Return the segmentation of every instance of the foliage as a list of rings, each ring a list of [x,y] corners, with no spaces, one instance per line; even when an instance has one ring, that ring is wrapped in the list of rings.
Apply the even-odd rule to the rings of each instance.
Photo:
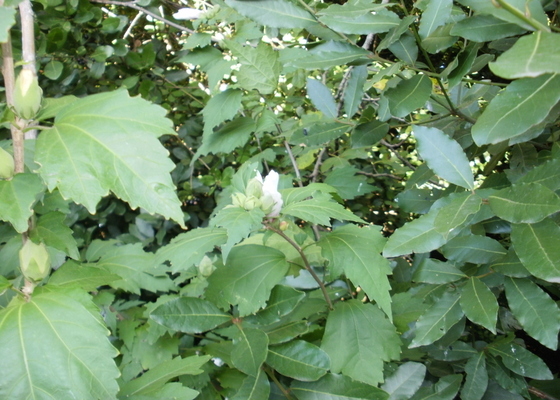
[[[136,2],[39,0],[33,3],[35,33],[25,21],[27,1],[5,0],[0,6],[4,87],[0,107],[0,370],[0,397],[12,399],[352,399],[531,399],[560,397],[557,359],[560,324],[560,173],[560,4],[553,0],[403,0],[395,3],[353,0],[341,4],[311,0],[191,0],[187,6],[205,11],[194,20],[177,20],[172,15],[185,4],[168,0],[141,0]],[[10,78],[12,50],[17,70],[34,71],[27,38],[35,38],[39,85],[34,91]]]

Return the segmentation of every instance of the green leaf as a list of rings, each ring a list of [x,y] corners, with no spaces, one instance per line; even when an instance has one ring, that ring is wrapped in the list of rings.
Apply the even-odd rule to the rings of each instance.
[[[243,93],[241,90],[232,89],[228,89],[219,93],[211,98],[206,104],[202,112],[204,121],[204,131],[211,133],[213,128],[226,120],[230,120],[235,116],[242,106],[241,102]]]
[[[140,294],[140,289],[145,289],[153,292],[162,291],[167,291],[176,287],[167,274],[167,268],[154,263],[155,254],[143,251],[141,243],[121,245],[113,241],[105,241],[97,240],[91,243],[86,253],[86,257],[87,261],[92,262],[96,261],[95,266],[103,268],[109,272],[120,276],[121,279],[110,283],[114,288],[120,288],[133,293]]]
[[[364,175],[358,175],[359,170],[351,166],[347,167],[337,168],[328,174],[324,182],[325,183],[335,188],[339,196],[343,199],[352,199],[358,196],[362,196],[375,191],[376,187],[368,184]]]
[[[493,212],[499,217],[513,223],[536,223],[541,221],[550,215],[560,210],[560,197],[550,189],[538,183],[522,183],[512,185],[511,187],[500,190],[489,196],[489,204]]]
[[[170,243],[159,248],[156,254],[155,262],[161,264],[168,260],[171,264],[171,269],[173,273],[187,270],[194,265],[199,264],[205,254],[213,250],[215,246],[219,246],[225,243],[227,239],[227,230],[220,228],[198,228],[191,231],[180,234],[172,239]]]
[[[357,125],[354,129],[351,135],[352,144],[352,148],[356,148],[370,146],[374,145],[382,139],[387,134],[389,129],[389,125],[383,122],[376,120],[375,120],[362,124]]]
[[[346,375],[328,374],[316,382],[304,382],[294,381],[291,386],[291,389],[296,395],[299,400],[389,400],[389,394],[379,388],[355,381]]]
[[[440,208],[434,221],[434,227],[437,232],[443,235],[447,235],[457,228],[462,226],[472,216],[478,212],[482,204],[482,198],[478,195],[468,192],[454,194],[448,196],[453,199],[446,205]]]
[[[384,257],[394,257],[415,252],[416,253],[425,253],[438,248],[447,241],[444,236],[436,231],[434,227],[434,221],[436,217],[437,213],[429,213],[409,222],[395,231],[389,238],[383,252]]]
[[[416,324],[416,334],[409,347],[412,348],[430,344],[441,338],[445,333],[463,317],[463,313],[460,306],[460,297],[458,292],[445,292],[418,320]]]
[[[268,354],[266,362],[279,373],[285,376],[290,377],[299,381],[315,381],[325,375],[330,368],[330,358],[322,349],[308,342],[301,340],[297,340],[276,346],[269,347]]]
[[[480,14],[491,15],[498,18],[518,25],[529,30],[534,30],[535,28],[527,23],[524,19],[520,18],[516,15],[503,7],[496,6],[495,3],[484,0],[458,0],[459,3],[470,8]],[[546,13],[545,15],[540,1],[512,0],[508,0],[507,2],[512,8],[517,9],[519,15],[528,15],[535,20],[539,22],[544,26],[548,25]]]
[[[35,158],[41,166],[39,172],[51,192],[56,186],[63,196],[83,205],[93,214],[100,199],[111,191],[120,198],[128,202],[132,208],[141,207],[151,213],[158,213],[183,225],[184,217],[169,172],[176,166],[168,157],[168,153],[157,138],[162,135],[174,133],[170,120],[165,118],[166,111],[161,107],[151,104],[139,97],[130,98],[127,91],[119,90],[89,96],[77,100],[58,112],[53,128],[43,131],[37,140]]]
[[[254,1],[232,0],[226,0],[226,4],[231,7],[244,16],[248,17],[260,24],[273,28],[293,28],[304,29],[316,25],[317,23],[314,17],[307,11],[286,0],[264,0]]]
[[[288,286],[278,285],[272,289],[271,295],[266,307],[255,315],[255,319],[262,325],[269,324],[277,321],[282,317],[290,313],[302,301],[306,294]]]
[[[251,328],[244,328],[238,326],[239,329],[233,341],[233,348],[231,354],[231,360],[234,367],[251,376],[257,377],[262,365],[267,357],[269,340],[266,333],[259,329]]]
[[[383,381],[383,362],[399,358],[400,350],[400,340],[395,328],[385,317],[383,313],[372,304],[364,304],[357,300],[351,300],[338,303],[328,316],[321,347],[329,356],[331,360],[331,371],[335,373],[341,373],[356,380],[373,385]]]
[[[244,146],[256,128],[255,122],[252,118],[246,117],[239,117],[226,123],[216,131],[207,133],[203,138],[203,143],[198,149],[191,162],[192,165],[201,155],[225,153],[229,153],[235,149]]]
[[[15,17],[16,11],[14,7],[10,7],[0,6],[0,43],[7,43],[9,36],[9,32],[11,28],[15,23]]]
[[[344,94],[344,110],[348,118],[352,118],[356,114],[364,96],[364,85],[368,75],[367,66],[357,66],[352,68]]]
[[[421,388],[410,400],[454,400],[460,388],[462,382],[463,376],[462,374],[454,374],[450,375],[443,376],[432,388],[425,389]]]
[[[399,366],[399,367],[391,376],[387,378],[385,382],[380,388],[390,394],[389,400],[409,400],[416,392],[420,387],[424,379],[426,372],[426,366],[422,364],[414,362],[405,362]]]
[[[540,31],[522,37],[508,50],[500,55],[496,61],[488,64],[493,73],[507,79],[513,79],[529,77],[536,77],[547,73],[560,74],[560,34]]]
[[[87,291],[94,291],[99,287],[105,285],[109,285],[122,278],[118,275],[108,272],[105,268],[92,265],[82,265],[71,260],[65,263],[53,273],[49,279],[49,285],[53,285],[69,287],[77,287]]]
[[[307,81],[307,93],[311,101],[317,110],[321,111],[326,117],[334,119],[337,117],[338,112],[336,103],[330,89],[326,87],[323,83],[316,79],[308,78]]]
[[[421,44],[428,53],[435,54],[444,50],[452,46],[456,42],[458,38],[450,34],[451,30],[455,23],[448,23],[437,28],[427,37],[423,39]]]
[[[513,314],[528,334],[552,350],[557,350],[558,346],[558,336],[560,329],[560,309],[553,299],[538,286],[529,280],[525,279],[516,279],[508,277],[504,282],[508,303]]]
[[[256,89],[263,94],[269,94],[273,93],[277,85],[282,66],[279,62],[279,54],[273,48],[261,41],[256,48],[249,46],[245,46],[233,40],[225,40],[225,42],[232,52],[238,59],[241,64],[239,71],[235,72],[239,85],[246,90]],[[254,2],[250,6],[257,8],[264,3],[271,3],[269,0]],[[283,3],[283,1],[277,0],[274,2]]]
[[[486,368],[486,357],[484,352],[480,352],[470,358],[465,366],[465,371],[467,376],[461,392],[461,399],[468,400],[480,400],[486,391],[488,384],[488,374]]]
[[[37,242],[42,242],[49,246],[59,250],[63,252],[70,257],[77,260],[81,257],[78,250],[76,241],[73,236],[73,231],[66,226],[65,222],[66,215],[56,211],[45,214],[38,218],[36,225],[30,232],[30,238]]]
[[[165,383],[172,379],[182,375],[198,375],[204,371],[200,368],[210,360],[211,356],[193,356],[184,358],[178,357],[162,363],[150,369],[139,377],[128,382],[121,386],[119,393],[119,397],[124,398],[158,391],[164,387]]]
[[[432,84],[430,78],[426,75],[418,74],[410,79],[400,81],[396,87],[386,90],[383,95],[388,99],[389,108],[392,115],[398,117],[403,117],[407,115],[411,112],[425,105],[426,101],[428,100],[432,90]]]
[[[255,208],[251,211],[247,211],[240,207],[231,206],[221,209],[211,221],[216,226],[225,228],[227,231],[227,243],[222,247],[222,251],[224,258],[227,258],[229,252],[235,244],[248,237],[250,233],[261,228],[262,226],[262,221],[265,216],[264,212],[259,208]]]
[[[344,65],[362,58],[367,57],[368,53],[367,51],[357,46],[352,45],[345,42],[333,41],[328,41],[328,42],[320,44],[305,54],[305,57],[299,57],[286,64],[296,67],[310,70],[325,69],[340,65]]]
[[[547,380],[554,379],[548,367],[539,357],[517,344],[511,342],[509,343],[495,343],[487,347],[489,348],[490,353],[501,358],[506,367],[517,374],[534,379],[543,380]]]
[[[390,290],[391,288],[387,276],[392,273],[388,260],[380,255],[386,240],[379,231],[377,227],[369,226],[361,228],[355,225],[349,224],[338,228],[332,232],[323,236],[318,243],[322,250],[323,256],[329,260],[329,267],[334,275],[339,275],[343,273],[357,286],[361,287],[369,298],[375,301],[382,310],[392,319]]]
[[[388,47],[391,52],[397,57],[405,63],[409,65],[414,65],[417,59],[418,55],[418,47],[413,35],[408,33],[403,35]]]
[[[508,253],[501,259],[490,265],[490,267],[493,271],[498,272],[504,275],[512,277],[517,277],[522,278],[532,276],[529,272],[523,265],[519,259],[512,246],[508,251]]]
[[[221,311],[213,304],[208,301],[202,299],[190,297],[179,297],[164,303],[154,309],[150,314],[150,318],[162,325],[172,330],[189,333],[201,333],[212,329],[226,322],[231,321],[231,315],[225,313]]]
[[[317,192],[327,194],[332,193],[336,193],[336,189],[330,186],[323,183],[311,183],[303,187],[299,187],[286,189],[281,190],[280,192],[284,201],[284,205],[288,205],[294,203],[300,202],[315,194]]]
[[[3,366],[7,366],[0,375],[0,398],[11,399],[54,398],[60,400],[81,399],[86,400],[115,399],[118,389],[116,378],[120,375],[113,359],[118,353],[107,338],[107,328],[80,302],[62,293],[47,292],[33,296],[29,301],[16,302],[0,312],[0,357]]]
[[[560,85],[560,74],[544,75],[534,78],[522,78],[511,83],[491,101],[472,128],[472,136],[475,142],[479,146],[486,144],[493,144],[519,136],[545,119],[553,107],[560,99],[560,93],[557,89]]]
[[[421,38],[424,39],[432,34],[436,28],[449,22],[450,17],[453,4],[453,0],[430,0],[422,15],[418,32]]]
[[[257,400],[268,399],[270,394],[270,384],[267,378],[266,373],[262,370],[258,370],[256,376],[247,376],[244,380],[242,385],[236,394],[232,398],[232,400]]]
[[[29,230],[28,220],[33,214],[32,208],[40,194],[45,190],[42,181],[36,174],[28,173],[15,174],[11,180],[0,180],[0,220],[10,222],[16,230],[21,233]]]
[[[56,80],[60,77],[62,73],[64,68],[64,64],[59,61],[53,60],[52,60],[45,66],[44,71],[44,75],[48,78],[52,80]]]
[[[503,246],[497,241],[489,237],[476,235],[468,235],[454,238],[442,247],[442,252],[447,259],[461,263],[468,262],[477,264],[490,263],[498,260],[505,256],[507,252]]]
[[[421,282],[433,284],[443,284],[457,281],[467,276],[453,264],[448,262],[445,262],[429,258],[425,258],[420,264],[414,273],[412,280],[416,282]]]
[[[460,145],[454,140],[437,128],[430,128],[422,126],[415,126],[413,131],[418,143],[417,149],[420,155],[437,175],[450,182],[470,190],[474,189],[474,180],[468,159]]]
[[[516,224],[512,226],[511,239],[516,252],[524,266],[533,275],[544,280],[555,283],[560,283],[560,250],[557,239],[560,235],[560,227],[550,219],[546,219],[541,222],[536,224]]]
[[[206,297],[211,300],[221,298],[230,304],[238,305],[240,316],[245,316],[253,313],[265,306],[272,289],[285,275],[289,267],[282,252],[273,248],[253,244],[234,247],[229,254],[226,265],[217,269],[208,279],[209,285],[206,291]]]
[[[334,15],[323,13],[319,18],[320,21],[336,32],[341,32],[347,34],[360,34],[379,33],[386,32],[399,25],[400,19],[397,14],[387,10],[382,9],[373,13],[365,13],[358,16],[347,18],[342,17],[339,15]]]
[[[475,277],[471,277],[467,281],[461,293],[460,305],[469,320],[484,327],[489,330],[496,335],[496,327],[498,310],[499,306],[495,296],[489,288],[479,279]]]
[[[294,133],[289,139],[289,143],[296,145],[303,144],[307,146],[317,146],[331,141],[341,136],[351,128],[347,124],[343,124],[336,122],[328,122],[326,123],[318,123]]]
[[[312,199],[290,204],[282,208],[282,213],[286,215],[290,215],[304,220],[314,224],[330,226],[330,220],[333,219],[366,223],[364,221],[338,203],[331,200],[323,199]]]
[[[456,23],[451,30],[451,35],[460,36],[466,39],[476,42],[483,42],[501,39],[506,37],[519,35],[527,31],[517,25],[497,18],[491,15],[475,15],[464,19]]]
[[[516,182],[517,184],[528,183],[537,183],[545,186],[554,191],[560,190],[560,159],[554,158],[539,165],[529,171]]]
[[[309,330],[309,326],[307,322],[302,320],[285,323],[281,323],[270,325],[264,328],[269,338],[269,344],[277,344],[286,342],[291,340],[308,332]]]

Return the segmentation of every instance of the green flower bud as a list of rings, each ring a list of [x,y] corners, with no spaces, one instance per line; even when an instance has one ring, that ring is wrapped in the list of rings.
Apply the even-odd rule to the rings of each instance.
[[[279,229],[282,231],[286,231],[288,229],[289,225],[290,224],[286,221],[281,221],[279,225]]]
[[[252,178],[248,183],[246,188],[245,193],[248,197],[252,196],[258,199],[262,196],[263,192],[263,184],[259,179],[255,178]]]
[[[42,90],[38,84],[38,79],[36,75],[33,71],[26,69],[22,69],[16,80],[15,84],[14,97],[13,101],[15,110],[19,117],[29,120],[35,117],[41,106],[42,96]]]
[[[245,194],[244,194],[237,192],[233,194],[232,195],[232,204],[235,206],[240,207],[244,207],[244,204],[246,200],[246,198]]]
[[[11,154],[10,154],[2,148],[0,146],[0,179],[11,179],[14,174],[14,160]]]
[[[25,278],[34,282],[40,282],[50,273],[50,257],[45,245],[41,243],[38,245],[29,240],[27,240],[19,253],[20,267]]]
[[[244,205],[245,210],[250,211],[255,208],[261,207],[261,201],[258,199],[252,196],[246,198]]]
[[[205,255],[198,266],[199,274],[206,278],[210,276],[216,268],[214,266],[211,260],[208,256]]]

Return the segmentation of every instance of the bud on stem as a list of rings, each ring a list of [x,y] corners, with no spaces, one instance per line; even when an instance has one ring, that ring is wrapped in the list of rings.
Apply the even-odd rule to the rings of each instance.
[[[15,87],[13,99],[13,103],[15,111],[19,117],[28,120],[33,119],[41,107],[42,95],[42,90],[38,84],[38,79],[36,75],[33,71],[26,69],[22,69],[17,78],[15,83]]]

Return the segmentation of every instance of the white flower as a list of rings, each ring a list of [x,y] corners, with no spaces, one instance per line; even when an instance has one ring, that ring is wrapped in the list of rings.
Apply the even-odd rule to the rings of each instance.
[[[198,10],[199,9],[187,8],[182,8],[177,11],[177,12],[173,14],[173,17],[178,20],[194,20],[200,18],[204,11]]]
[[[262,183],[262,190],[263,194],[261,198],[263,211],[267,213],[267,217],[277,217],[281,210],[283,203],[282,197],[278,190],[279,178],[279,174],[272,169],[267,176],[263,179],[259,171],[257,171],[256,179]]]

